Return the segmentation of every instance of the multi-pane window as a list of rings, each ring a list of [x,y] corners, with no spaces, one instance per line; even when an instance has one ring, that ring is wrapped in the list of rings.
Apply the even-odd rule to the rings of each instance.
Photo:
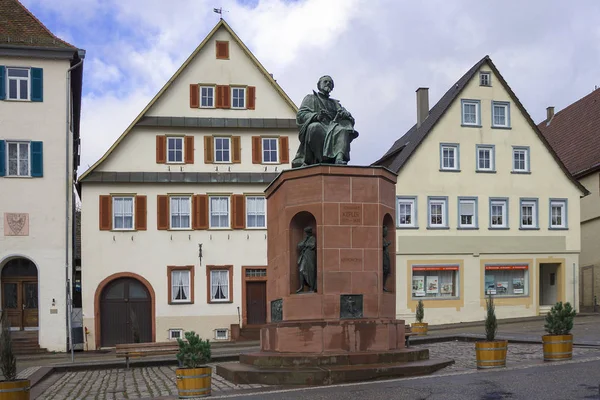
[[[472,198],[459,198],[459,227],[464,228],[473,228],[477,227],[477,204],[476,199]]]
[[[134,197],[112,197],[113,205],[112,203],[113,217],[113,225],[114,229],[119,230],[126,230],[133,229],[134,207]]]
[[[514,147],[513,150],[513,172],[529,172],[529,149],[521,147]]]
[[[210,270],[210,295],[211,301],[217,302],[220,301],[229,301],[229,270]]]
[[[210,228],[229,228],[229,196],[212,196],[209,198]]]
[[[214,87],[209,86],[207,87],[200,87],[201,101],[201,107],[211,108],[214,107]]]
[[[494,146],[481,146],[477,145],[477,171],[494,171]]]
[[[191,302],[191,270],[172,270],[171,273],[171,302]]]
[[[245,88],[234,88],[236,87],[232,88],[232,108],[245,108]]]
[[[266,228],[266,204],[265,197],[261,196],[248,196],[246,198],[247,228]]]
[[[183,339],[183,330],[181,329],[169,329],[169,339],[174,340],[179,339],[179,338]]]
[[[522,199],[520,204],[521,208],[521,228],[537,228],[537,200],[524,200]]]
[[[25,68],[7,68],[7,98],[11,100],[29,100],[30,70]],[[5,79],[2,76],[1,79]]]
[[[245,276],[248,277],[266,277],[267,275],[266,269],[262,268],[258,269],[251,269],[249,268],[245,270]]]
[[[170,213],[171,229],[190,229],[191,225],[191,216],[190,197],[174,197],[170,197]]]
[[[398,227],[416,227],[416,198],[398,198],[397,203],[397,221]]]
[[[263,163],[278,163],[278,138],[262,138]]]
[[[489,72],[480,72],[480,85],[483,86],[491,86],[491,73]]]
[[[509,120],[510,120],[509,115],[509,103],[501,102],[492,102],[492,127],[510,127]]]
[[[461,105],[462,103],[462,125],[471,125],[476,126],[480,125],[479,110],[480,105],[479,101],[471,100],[462,100]]]
[[[490,202],[490,228],[504,228],[508,227],[508,224],[507,200],[503,199],[499,199],[493,200],[493,198]]]
[[[167,162],[172,163],[183,163],[183,145],[184,141],[183,137],[167,137]]]
[[[30,142],[7,142],[8,162],[8,176],[30,176]]]
[[[226,137],[214,137],[215,144],[215,162],[222,162],[226,163],[230,162],[230,138]]]
[[[440,144],[441,168],[443,170],[459,170],[458,149],[458,145],[452,145]]]
[[[434,228],[447,227],[447,200],[444,198],[430,198],[428,202],[428,209],[429,213],[428,217],[429,227]]]
[[[567,228],[566,204],[566,200],[550,200],[550,228]]]

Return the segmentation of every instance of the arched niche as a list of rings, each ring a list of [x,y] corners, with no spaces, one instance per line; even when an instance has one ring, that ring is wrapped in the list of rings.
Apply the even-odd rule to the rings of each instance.
[[[290,236],[289,240],[290,272],[290,293],[295,294],[299,287],[300,282],[299,278],[298,261],[299,254],[297,246],[303,240],[305,235],[304,230],[307,227],[312,228],[313,235],[317,238],[317,226],[315,217],[310,212],[302,211],[295,215],[290,222],[289,234]],[[319,282],[319,264],[317,261],[317,272],[316,281]],[[318,255],[317,253],[314,260],[318,260]],[[306,286],[305,291],[310,290]]]
[[[382,251],[384,251],[383,246],[383,240],[390,243],[387,247],[387,251],[389,255],[390,265],[390,272],[385,284],[385,288],[390,292],[395,292],[396,286],[396,243],[395,224],[392,217],[389,213],[385,213],[383,220],[382,229],[382,233],[383,235],[384,227],[387,228],[387,235],[382,241]],[[383,283],[383,261],[382,264],[382,273],[381,277]]]

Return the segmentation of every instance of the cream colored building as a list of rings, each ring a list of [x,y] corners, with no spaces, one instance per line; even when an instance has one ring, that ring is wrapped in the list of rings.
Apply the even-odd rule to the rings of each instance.
[[[13,335],[24,340],[14,344],[29,343],[29,351],[39,347],[52,351],[66,351],[68,342],[67,299],[72,274],[73,242],[73,184],[79,162],[79,124],[83,62],[84,52],[54,36],[48,29],[16,0],[0,0],[0,9],[11,17],[10,23],[0,29],[0,255],[2,311],[7,312]]]
[[[265,188],[282,169],[290,168],[290,160],[298,146],[295,105],[227,24],[222,19],[100,160],[81,176],[82,208],[82,281],[84,325],[90,332],[87,338],[90,349],[135,341],[138,332],[140,341],[168,341],[180,336],[184,331],[195,330],[201,337],[213,340],[231,340],[232,324],[246,328],[263,324],[266,317],[266,281],[267,245]]]
[[[417,122],[376,164],[385,166],[398,173],[397,194],[397,252],[396,263],[397,317],[413,322],[417,301],[423,299],[426,323],[435,324],[483,320],[485,316],[485,300],[487,293],[494,296],[498,318],[537,316],[559,300],[578,305],[578,279],[580,245],[580,197],[588,193],[586,189],[573,179],[547,143],[517,98],[487,55],[454,84],[430,110],[428,102],[428,89],[417,89]]]

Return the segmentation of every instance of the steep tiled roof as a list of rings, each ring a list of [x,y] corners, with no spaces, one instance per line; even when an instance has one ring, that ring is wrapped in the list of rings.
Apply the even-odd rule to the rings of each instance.
[[[416,123],[406,134],[399,138],[385,154],[385,155],[372,164],[387,167],[397,174],[417,149],[420,144],[430,132],[482,66],[486,63],[492,71],[493,71],[531,127],[538,136],[565,174],[581,191],[585,195],[590,194],[579,182],[574,179],[529,115],[515,94],[504,79],[492,61],[490,57],[486,55],[462,76],[441,98],[429,111],[428,115],[418,129]]]
[[[0,0],[0,45],[4,44],[33,47],[62,48],[76,48],[72,45],[60,39],[53,34],[28,10],[17,0]]]
[[[577,178],[584,176],[600,168],[600,89],[596,89],[591,93],[558,112],[549,121],[544,121],[538,124],[538,127],[571,173]]]

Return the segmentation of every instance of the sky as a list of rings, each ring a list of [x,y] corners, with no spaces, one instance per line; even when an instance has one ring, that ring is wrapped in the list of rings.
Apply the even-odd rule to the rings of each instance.
[[[536,123],[545,119],[546,107],[555,106],[557,111],[588,94],[600,83],[600,0],[580,0],[571,3],[561,0],[504,0],[500,2],[462,0],[77,0],[21,0],[54,34],[85,51],[81,130],[82,140],[80,175],[103,155],[217,23],[220,17],[212,9],[223,7],[223,17],[297,105],[313,90],[319,77],[328,73],[335,80],[333,95],[354,115],[360,136],[352,143],[351,164],[368,165],[382,156],[395,141],[411,128],[416,119],[415,89],[429,87],[430,108],[473,65],[486,55],[490,57]]]

